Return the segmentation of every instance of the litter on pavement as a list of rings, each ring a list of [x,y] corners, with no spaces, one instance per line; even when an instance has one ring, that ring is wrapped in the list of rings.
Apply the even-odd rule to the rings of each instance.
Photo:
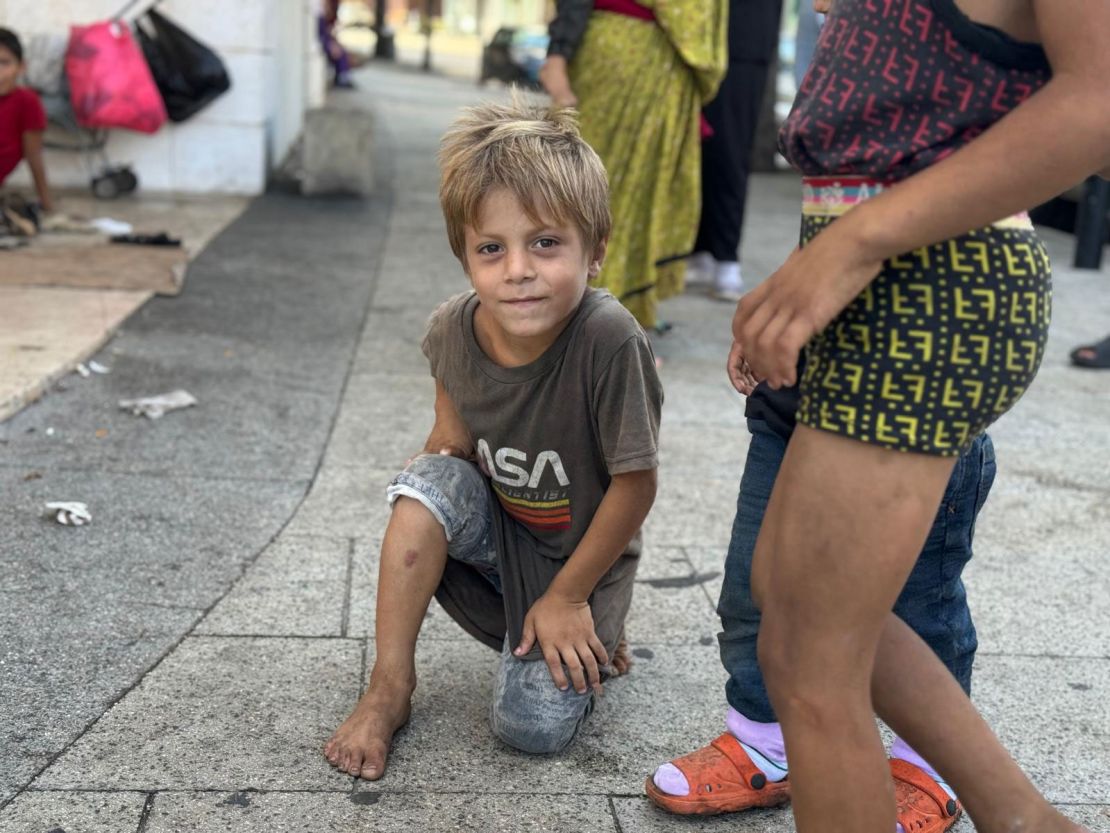
[[[82,526],[93,520],[86,504],[82,502],[49,502],[45,505],[58,524],[70,526]]]
[[[133,231],[133,225],[127,222],[108,217],[99,217],[90,221],[90,225],[100,232],[107,235],[120,235],[131,234]]]
[[[87,378],[92,374],[106,374],[110,372],[109,368],[95,361],[90,361],[86,363],[79,363],[75,368],[77,373],[83,378]]]
[[[185,390],[176,390],[169,393],[136,399],[120,400],[119,407],[137,416],[145,416],[151,419],[158,419],[168,412],[197,405],[197,399]]]

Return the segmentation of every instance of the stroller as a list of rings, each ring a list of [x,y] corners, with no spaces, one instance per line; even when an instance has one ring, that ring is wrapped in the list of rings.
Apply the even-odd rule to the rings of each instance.
[[[108,129],[84,127],[78,120],[71,103],[69,84],[64,67],[68,38],[59,34],[36,34],[29,39],[26,51],[26,82],[41,98],[47,115],[48,129],[43,145],[49,149],[79,154],[89,178],[90,189],[97,198],[107,200],[135,192],[140,184],[138,178],[130,165],[113,163],[106,150],[109,134]],[[123,16],[141,0],[131,0],[110,19],[123,25]],[[154,0],[146,9],[155,7],[162,0]]]

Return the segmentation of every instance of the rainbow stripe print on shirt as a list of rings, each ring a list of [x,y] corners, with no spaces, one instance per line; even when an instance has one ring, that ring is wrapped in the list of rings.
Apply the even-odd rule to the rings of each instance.
[[[549,532],[566,531],[571,525],[570,497],[548,501],[534,501],[508,495],[495,481],[493,489],[500,503],[507,513],[516,520],[538,531]]]

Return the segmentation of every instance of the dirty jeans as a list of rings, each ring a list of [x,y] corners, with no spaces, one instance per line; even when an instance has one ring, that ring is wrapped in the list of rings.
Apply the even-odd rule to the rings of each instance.
[[[448,557],[465,563],[480,571],[499,592],[498,555],[493,540],[491,495],[486,480],[475,465],[452,456],[423,454],[417,457],[390,484],[386,495],[391,505],[399,497],[409,497],[421,503],[443,527],[448,541]],[[509,746],[534,754],[559,753],[569,746],[594,706],[593,693],[579,694],[571,688],[561,692],[555,685],[547,665],[541,661],[526,661],[515,658],[507,641],[501,651],[489,720],[494,734]]]
[[[977,640],[960,573],[972,556],[972,541],[976,517],[986,499],[994,479],[996,467],[994,449],[989,436],[983,435],[958,459],[926,543],[893,609],[933,650],[968,694]],[[786,441],[772,431],[764,421],[752,419],[747,422],[752,435],[741,484],[718,608],[723,630],[718,635],[722,662],[729,675],[725,693],[730,706],[752,721],[767,723],[776,721],[757,660],[757,640],[761,614],[752,602],[750,579],[755,543],[775,479],[786,451]]]

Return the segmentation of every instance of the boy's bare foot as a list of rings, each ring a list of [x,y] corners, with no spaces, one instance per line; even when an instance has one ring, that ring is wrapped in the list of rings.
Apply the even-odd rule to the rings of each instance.
[[[610,663],[615,676],[622,676],[628,673],[631,667],[632,661],[629,645],[626,639],[622,638],[619,642]]]
[[[348,774],[368,780],[379,780],[384,773],[393,735],[408,721],[411,710],[411,698],[414,686],[388,682],[378,683],[372,677],[370,685],[351,714],[324,746],[324,756],[336,768]]]

